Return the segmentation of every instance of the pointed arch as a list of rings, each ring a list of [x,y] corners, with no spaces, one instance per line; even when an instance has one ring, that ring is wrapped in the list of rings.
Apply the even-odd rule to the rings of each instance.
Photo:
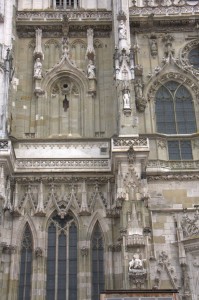
[[[87,241],[91,241],[93,231],[96,224],[98,222],[103,234],[104,242],[105,245],[108,245],[108,242],[111,242],[111,235],[109,238],[108,234],[109,228],[105,221],[104,215],[102,215],[97,211],[94,213],[89,226],[88,228],[87,235]]]
[[[32,273],[33,253],[33,238],[31,230],[29,224],[26,222],[23,233],[23,237],[21,242],[20,257],[20,269],[19,278],[18,295],[18,299],[21,300],[30,300],[31,298],[31,285],[32,279],[31,281]]]
[[[68,214],[59,216],[55,211],[51,216],[47,224],[47,231],[48,235],[47,242],[47,270],[46,293],[46,299],[64,299],[77,300],[77,254],[78,232],[76,221],[73,214],[69,212]]]
[[[16,246],[20,247],[20,244],[23,237],[24,227],[25,229],[26,224],[28,224],[29,228],[30,228],[33,240],[34,248],[37,248],[38,246],[38,241],[37,230],[34,223],[32,218],[28,215],[27,214],[18,226],[15,226],[16,230],[16,234],[14,234],[13,239],[13,244],[18,245]]]
[[[92,284],[92,295],[91,299],[94,300],[99,299],[100,292],[104,291],[105,283],[105,268],[104,261],[105,263],[104,254],[104,250],[105,248],[104,243],[104,239],[102,231],[99,222],[97,221],[93,229],[91,241],[91,259],[92,263],[91,264],[92,268],[91,272]]]

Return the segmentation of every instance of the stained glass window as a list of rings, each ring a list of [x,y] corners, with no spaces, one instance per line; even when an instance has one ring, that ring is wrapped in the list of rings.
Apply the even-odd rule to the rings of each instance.
[[[68,215],[63,218],[56,216],[52,217],[49,223],[48,232],[48,241],[47,264],[47,271],[46,294],[46,300],[77,300],[77,228],[74,220],[72,216]]]
[[[170,134],[190,134],[196,132],[196,122],[193,102],[192,97],[190,93],[185,86],[173,81],[170,81],[160,87],[156,94],[156,108],[155,106],[157,128],[157,132],[161,133]]]
[[[24,231],[23,238],[21,246],[21,253],[20,268],[19,283],[18,296],[18,300],[30,300],[31,298],[31,279],[32,269],[33,249],[33,243],[31,231],[29,225],[27,224]]]
[[[194,110],[194,106],[191,95],[187,88],[179,83],[172,81],[170,81],[160,87],[156,94],[156,104],[155,108],[156,116],[157,132],[167,134],[175,134],[176,136],[179,134],[191,134],[197,132],[195,114]],[[193,159],[192,152],[191,141],[186,139],[182,140],[177,139],[175,140],[168,141],[168,152],[170,160],[189,160]]]
[[[99,223],[97,223],[94,229],[92,237],[92,300],[99,300],[99,296],[100,294],[104,289],[104,245],[102,233],[100,228]]]

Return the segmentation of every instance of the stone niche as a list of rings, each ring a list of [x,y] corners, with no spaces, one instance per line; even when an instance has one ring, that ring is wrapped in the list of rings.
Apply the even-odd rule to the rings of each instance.
[[[80,92],[77,85],[71,79],[67,77],[63,77],[63,78],[56,80],[52,85],[49,92],[48,101],[48,107],[49,111],[48,115],[49,121],[48,119],[49,136],[54,137],[62,135],[81,137],[81,109],[80,96]]]

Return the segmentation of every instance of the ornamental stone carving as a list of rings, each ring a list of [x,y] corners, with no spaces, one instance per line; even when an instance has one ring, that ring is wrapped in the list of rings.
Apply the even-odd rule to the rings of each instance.
[[[141,286],[145,284],[147,277],[147,271],[144,267],[144,264],[146,260],[141,258],[141,255],[137,253],[136,252],[133,256],[133,257],[129,263],[129,269],[128,271],[130,283],[131,285],[136,287],[137,288],[141,288]]]
[[[196,212],[193,217],[194,218],[190,218],[187,214],[184,214],[181,220],[181,224],[183,231],[184,238],[185,237],[189,237],[194,236],[199,234],[199,214],[197,210]]]
[[[44,55],[42,49],[42,30],[38,28],[35,32],[36,32],[36,43],[34,52],[34,56],[37,61],[37,58],[40,58],[42,60],[44,59]]]
[[[37,79],[42,79],[42,65],[41,60],[40,58],[36,58],[36,60],[34,66],[34,78]]]
[[[147,102],[143,95],[143,89],[144,85],[141,78],[140,78],[135,81],[135,88],[136,104],[137,110],[140,112],[144,112],[146,107]]]
[[[156,273],[154,280],[155,283],[153,287],[155,289],[159,289],[161,282],[162,273],[165,272],[168,274],[172,284],[173,288],[177,288],[177,277],[175,272],[175,268],[171,265],[169,258],[166,252],[164,251],[163,251],[159,254],[159,258]]]
[[[133,271],[138,269],[139,270],[144,270],[144,262],[146,261],[145,259],[141,259],[141,256],[137,253],[133,255],[133,257],[129,263],[129,272],[133,272]]]
[[[157,55],[158,53],[157,39],[157,36],[154,34],[152,34],[149,39],[149,42],[151,55],[154,59]]]

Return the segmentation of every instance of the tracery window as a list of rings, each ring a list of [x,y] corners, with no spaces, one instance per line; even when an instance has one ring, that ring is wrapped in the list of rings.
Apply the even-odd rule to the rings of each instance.
[[[92,242],[91,240],[92,248],[92,296],[92,300],[98,300],[99,298],[100,292],[104,290],[104,245],[102,233],[98,222],[95,226],[92,237]]]
[[[46,295],[46,300],[77,300],[77,229],[74,218],[70,215],[65,216],[64,218],[60,218],[60,216],[56,215],[50,219],[48,230],[47,270]]]
[[[156,118],[157,132],[167,134],[177,135],[190,134],[197,132],[195,114],[193,100],[191,95],[187,88],[179,83],[174,81],[169,81],[163,85],[159,88],[156,94],[156,104],[155,108]],[[192,159],[192,155],[191,140],[181,140],[177,139],[168,142],[169,159],[174,159],[179,160],[184,159]]]
[[[28,224],[26,224],[23,236],[21,247],[20,271],[19,278],[18,299],[19,300],[30,300],[31,298],[31,277],[32,271],[33,251],[33,243],[32,234],[30,228]]]
[[[195,69],[199,69],[199,47],[195,47],[197,48],[194,48],[189,52],[188,57],[189,62]]]

